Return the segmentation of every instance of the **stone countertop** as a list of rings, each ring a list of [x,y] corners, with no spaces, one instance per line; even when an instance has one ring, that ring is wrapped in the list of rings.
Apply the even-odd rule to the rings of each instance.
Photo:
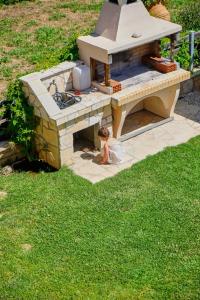
[[[181,69],[167,74],[162,74],[156,78],[153,79],[146,82],[141,82],[137,84],[134,84],[129,87],[125,88],[120,92],[116,93],[112,95],[105,94],[93,88],[91,88],[81,93],[82,101],[70,107],[60,110],[56,103],[46,88],[43,84],[41,80],[41,73],[35,73],[27,75],[21,78],[25,85],[29,85],[32,93],[36,96],[39,102],[43,107],[49,117],[53,120],[55,120],[58,125],[72,120],[80,116],[82,116],[110,104],[112,100],[112,106],[120,106],[124,104],[146,96],[146,95],[150,95],[156,91],[169,87],[181,82],[190,78],[190,72]],[[67,62],[61,64],[54,68],[43,73],[42,75],[46,77],[49,71],[52,75],[56,72],[73,66],[73,64]]]
[[[93,88],[91,88],[81,93],[80,96],[82,99],[82,101],[73,105],[62,110],[60,110],[60,113],[54,116],[52,119],[56,121],[58,126],[59,125],[81,116],[103,107],[109,105],[111,101],[111,96],[107,94],[105,94]]]
[[[112,105],[115,106],[120,106],[130,102],[139,98],[146,97],[144,96],[150,95],[155,92],[177,84],[190,78],[190,72],[186,71],[182,69],[179,69],[179,70],[161,75],[153,79],[146,82],[139,83],[130,87],[128,87],[117,93],[113,95],[112,96]]]
[[[105,94],[93,88],[91,88],[81,93],[82,101],[72,106],[62,110],[61,109],[59,114],[55,115],[52,119],[56,121],[58,125],[67,122],[105,106],[110,104],[111,101],[113,106],[120,106],[126,103],[128,103],[136,99],[141,98],[168,87],[177,84],[190,78],[190,72],[189,72],[182,69],[166,74],[161,74],[157,77],[152,80],[145,82],[139,83],[130,87],[125,88],[121,91],[112,95]]]

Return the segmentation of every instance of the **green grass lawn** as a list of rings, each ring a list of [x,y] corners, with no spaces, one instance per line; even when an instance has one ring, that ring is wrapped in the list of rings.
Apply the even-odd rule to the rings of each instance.
[[[66,167],[55,173],[34,175],[25,173],[11,175],[7,177],[0,177],[0,190],[8,192],[8,196],[0,200],[1,212],[0,257],[1,261],[0,272],[0,299],[49,299],[121,299],[190,300],[200,299],[200,274],[199,253],[200,245],[199,241],[200,231],[199,215],[200,183],[200,136],[186,144],[168,149],[137,164],[115,177],[94,185],[74,175]]]

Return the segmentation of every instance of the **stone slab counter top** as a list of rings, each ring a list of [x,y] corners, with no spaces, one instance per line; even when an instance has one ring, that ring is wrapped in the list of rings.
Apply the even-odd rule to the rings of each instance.
[[[161,74],[157,77],[147,82],[139,83],[130,87],[128,87],[122,90],[122,91],[112,95],[112,106],[120,106],[130,102],[134,100],[135,99],[141,98],[154,93],[158,91],[177,84],[186,80],[190,78],[190,72],[186,71],[182,69],[179,69],[179,70],[165,74]]]
[[[65,90],[64,86],[68,85],[70,90],[73,88],[71,71],[72,72],[73,68],[81,63],[80,61],[76,62],[66,62],[62,63],[57,66],[45,71],[33,73],[22,77],[21,78],[24,84],[24,91],[26,95],[29,99],[30,104],[35,107],[35,114],[46,119],[50,118],[54,120],[58,121],[58,123],[63,122],[69,121],[77,117],[91,112],[107,105],[111,103],[111,96],[103,93],[94,88],[88,89],[80,93],[81,101],[82,102],[74,104],[74,105],[61,110],[56,103],[51,94],[48,90],[48,86],[53,79],[57,80],[59,92]]]
[[[72,119],[76,119],[76,118],[87,114],[93,111],[97,110],[106,106],[110,104],[111,102],[111,96],[103,93],[99,91],[92,88],[90,89],[85,91],[80,94],[80,96],[82,99],[80,103],[77,103],[70,107],[60,110],[60,113],[52,117],[52,119],[56,121],[57,125],[59,125],[65,122],[71,121]]]

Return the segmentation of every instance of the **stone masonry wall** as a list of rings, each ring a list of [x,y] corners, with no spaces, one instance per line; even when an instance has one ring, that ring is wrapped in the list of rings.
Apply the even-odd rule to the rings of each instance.
[[[34,107],[34,115],[40,118],[42,118],[46,120],[48,120],[48,116],[41,104],[38,100],[38,98],[28,85],[27,83],[23,82],[23,90],[28,100],[30,105]]]
[[[50,119],[47,121],[41,118],[37,118],[36,137],[35,141],[36,145],[36,150],[40,159],[46,161],[52,166],[58,169],[64,165],[70,165],[72,162],[72,158],[74,150],[74,139],[73,134],[77,132],[87,128],[93,125],[94,133],[94,143],[97,148],[101,148],[100,142],[97,134],[100,126],[107,126],[112,134],[112,114],[111,105],[104,106],[105,107],[79,117],[63,124],[59,126],[56,125],[56,122]]]
[[[113,55],[113,61],[111,65],[111,72],[114,72],[119,71],[124,68],[130,66],[137,66],[141,64],[141,60],[142,56],[152,53],[153,50],[153,53],[157,44],[155,42],[137,47],[133,49],[118,53]],[[97,69],[98,75],[103,76],[104,74],[104,64],[102,63],[97,62]]]
[[[200,73],[199,75],[195,75],[190,79],[181,83],[181,91],[180,96],[183,96],[195,90],[200,90]]]
[[[47,121],[41,118],[37,118],[36,137],[35,136],[36,151],[40,159],[46,161],[50,165],[56,168],[60,168],[60,158],[59,143],[58,132],[57,127],[55,121],[51,120]]]
[[[107,126],[112,134],[112,114],[111,105],[110,105],[105,106],[105,107],[79,117],[69,122],[63,124],[59,126],[58,131],[59,129],[59,145],[60,153],[61,165],[68,165],[72,163],[72,156],[74,151],[73,138],[73,134],[77,132],[87,128],[91,126],[94,126],[94,143],[97,148],[101,148],[100,142],[97,134],[100,126]]]
[[[157,44],[154,42],[152,43],[146,44],[124,52],[118,53],[113,55],[113,62],[111,66],[111,72],[115,72],[121,70],[126,67],[133,66],[137,66],[141,64],[142,63],[141,60],[144,55],[147,55],[153,52],[157,48],[155,48]]]

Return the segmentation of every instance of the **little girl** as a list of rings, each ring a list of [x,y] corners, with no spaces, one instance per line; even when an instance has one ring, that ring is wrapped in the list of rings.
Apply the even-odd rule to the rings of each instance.
[[[106,164],[108,163],[113,164],[117,164],[122,162],[123,160],[123,151],[121,143],[119,142],[115,139],[110,139],[110,133],[108,129],[109,128],[103,127],[99,129],[98,133],[99,139],[100,137],[101,141],[105,142],[104,145],[102,153],[102,159],[100,163],[102,164]]]

